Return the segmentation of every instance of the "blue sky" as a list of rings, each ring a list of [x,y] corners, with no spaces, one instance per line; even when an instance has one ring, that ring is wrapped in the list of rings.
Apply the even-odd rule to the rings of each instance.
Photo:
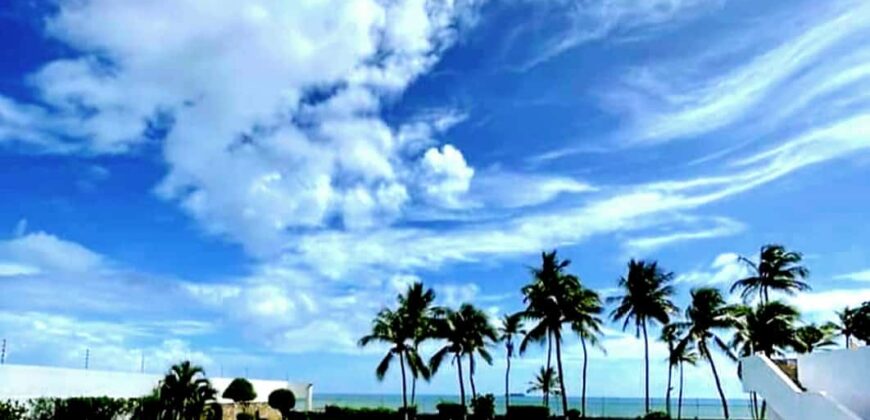
[[[57,0],[49,2],[13,0],[0,8],[0,330],[8,342],[8,362],[80,366],[89,348],[93,368],[136,370],[144,353],[148,371],[162,371],[172,362],[189,357],[215,374],[310,380],[320,392],[399,392],[397,375],[376,383],[373,372],[382,350],[355,347],[374,314],[408,283],[420,279],[437,290],[440,304],[475,303],[496,315],[520,309],[519,289],[542,249],[558,248],[585,283],[609,295],[630,257],[655,259],[676,273],[681,305],[692,286],[726,286],[745,273],[734,256],[755,254],[763,243],[777,242],[804,253],[814,291],[790,300],[811,320],[829,320],[834,310],[870,299],[867,210],[870,167],[870,5],[863,1],[783,2],[668,0],[381,2],[371,0],[294,2]],[[592,355],[591,396],[642,396],[641,342],[610,324],[604,341],[609,355]],[[516,364],[514,387],[521,391],[542,360],[535,349]],[[689,372],[689,397],[715,395],[706,368]],[[479,371],[479,388],[496,393],[501,389],[502,361]],[[421,388],[423,393],[455,393],[454,373],[446,371]],[[567,344],[570,393],[578,391],[579,345]],[[664,347],[654,344],[653,386],[665,387]],[[728,395],[741,396],[734,365],[720,358]]]

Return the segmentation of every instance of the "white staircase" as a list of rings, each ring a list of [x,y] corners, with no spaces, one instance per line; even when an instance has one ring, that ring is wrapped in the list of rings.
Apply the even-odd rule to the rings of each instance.
[[[743,388],[747,392],[755,392],[767,402],[770,419],[775,420],[861,420],[861,417],[823,391],[804,391],[773,362],[765,356],[757,355],[741,359]]]

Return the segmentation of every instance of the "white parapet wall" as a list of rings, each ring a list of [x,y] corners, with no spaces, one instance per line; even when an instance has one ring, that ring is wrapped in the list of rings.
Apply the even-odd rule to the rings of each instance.
[[[818,389],[802,389],[787,376],[769,359],[761,354],[741,359],[743,387],[745,391],[758,393],[760,397],[767,401],[771,418],[779,420],[861,420],[866,418],[859,415],[846,405],[836,399],[826,391]],[[868,377],[851,385],[866,388]],[[799,360],[798,365],[798,372],[804,367]]]
[[[115,398],[136,398],[149,394],[158,384],[163,375],[126,372],[105,371],[7,364],[0,366],[0,400],[25,400],[43,397],[61,398],[78,397],[92,397],[105,396]],[[292,383],[285,381],[250,379],[257,394],[256,402],[266,402],[269,394],[275,389],[289,388],[297,398],[297,408],[309,412],[313,406],[313,386],[309,384]],[[209,378],[219,396],[234,378]]]
[[[798,360],[798,377],[801,385],[809,391],[822,392],[844,405],[864,419],[870,419],[870,347],[863,347],[855,349],[830,351],[800,356]]]

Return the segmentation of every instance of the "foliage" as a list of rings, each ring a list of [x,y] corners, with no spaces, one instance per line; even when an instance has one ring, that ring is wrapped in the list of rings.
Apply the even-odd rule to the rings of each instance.
[[[160,404],[161,417],[179,420],[199,420],[207,404],[215,399],[217,393],[205,376],[204,370],[200,367],[192,364],[188,361],[184,361],[172,366],[158,387],[158,392]]]
[[[836,345],[833,340],[836,328],[835,326],[827,324],[820,326],[812,323],[795,329],[793,347],[796,352],[804,354]]]
[[[30,418],[36,420],[74,419],[79,420],[112,420],[117,417],[127,414],[132,410],[130,400],[105,397],[78,397],[76,398],[58,399],[42,398],[31,401]]]
[[[492,358],[486,348],[488,344],[497,340],[497,333],[495,329],[490,323],[486,313],[470,304],[463,304],[458,311],[447,308],[436,308],[433,323],[433,337],[444,340],[445,344],[431,357],[429,365],[430,370],[433,374],[438,371],[444,360],[449,355],[456,362],[459,378],[461,403],[465,405],[465,394],[462,376],[462,357],[468,355],[470,363],[470,378],[473,387],[474,361],[474,354],[479,355],[487,364],[492,364]]]
[[[854,315],[854,336],[868,344],[870,344],[870,301],[864,303],[861,307],[857,309]]]
[[[495,398],[493,394],[484,394],[486,395],[481,395],[472,399],[471,403],[473,415],[473,419],[478,420],[493,420],[495,416]]]
[[[665,412],[657,411],[653,411],[641,417],[638,417],[638,419],[645,420],[670,420],[671,417],[666,413]]]
[[[223,398],[232,400],[237,403],[245,403],[255,400],[257,395],[251,383],[246,378],[235,378],[226,388],[222,395]]]
[[[544,406],[513,405],[507,409],[506,418],[509,420],[521,420],[544,419],[549,418],[550,414],[549,408]]]
[[[535,393],[539,392],[544,395],[559,395],[560,392],[558,388],[558,376],[553,368],[541,367],[538,373],[529,384],[528,393]]]
[[[0,401],[0,420],[23,420],[27,409],[25,405],[15,401]]]
[[[294,393],[288,389],[276,389],[269,394],[268,401],[269,406],[278,411],[279,411],[284,419],[288,418],[291,412],[295,406],[296,400]]]
[[[810,286],[803,281],[809,274],[809,270],[800,264],[802,257],[802,253],[786,250],[785,246],[774,244],[764,245],[760,250],[758,264],[745,257],[740,257],[740,261],[746,264],[752,272],[750,276],[734,283],[731,288],[732,293],[738,289],[742,289],[741,295],[745,302],[754,294],[758,294],[761,303],[765,304],[769,302],[769,291],[773,290],[793,294],[797,291],[803,291],[810,290]]]
[[[745,357],[758,353],[770,356],[783,354],[786,348],[794,345],[794,326],[800,315],[796,308],[779,301],[773,301],[768,303],[760,303],[754,307],[743,305],[737,306],[732,309],[733,324],[735,331],[730,347],[738,352],[738,356]]]
[[[436,407],[440,417],[444,420],[460,420],[464,419],[467,412],[465,405],[455,403],[447,402],[440,402]]]
[[[249,413],[241,412],[236,415],[236,420],[257,420],[255,416]]]

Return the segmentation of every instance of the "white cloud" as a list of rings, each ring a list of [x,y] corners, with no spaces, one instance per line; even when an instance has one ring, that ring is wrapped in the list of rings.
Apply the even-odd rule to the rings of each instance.
[[[643,237],[627,240],[624,245],[628,254],[633,255],[642,255],[663,247],[672,245],[677,243],[702,239],[707,239],[733,235],[739,233],[746,228],[743,224],[727,218],[712,218],[713,227],[697,230],[689,230],[663,234],[656,236]]]
[[[607,0],[588,2],[569,0],[564,0],[547,3],[529,2],[536,6],[553,8],[554,13],[565,20],[564,27],[540,46],[536,46],[534,55],[519,66],[519,70],[526,71],[538,66],[570,50],[587,43],[604,39],[610,36],[646,30],[668,24],[677,24],[689,16],[718,6],[724,2],[717,0],[635,0],[631,1]]]
[[[870,269],[867,270],[859,271],[835,276],[834,279],[843,280],[847,280],[867,282],[870,281]]]
[[[688,284],[694,286],[729,286],[736,281],[749,276],[750,272],[746,264],[740,261],[737,253],[723,253],[716,256],[712,263],[705,269],[692,271],[680,274],[675,278],[675,283],[680,284]]]
[[[788,302],[794,305],[807,317],[816,322],[831,321],[835,319],[835,312],[841,310],[846,307],[854,307],[859,306],[865,302],[870,301],[870,288],[857,289],[833,289],[829,290],[805,292],[786,298]]]
[[[0,241],[0,260],[11,260],[15,262],[6,264],[6,268],[17,267],[21,274],[34,274],[40,271],[85,272],[93,271],[103,266],[105,262],[100,255],[76,243],[63,240],[53,235],[42,232],[35,232],[4,241]]]
[[[804,10],[811,24],[777,46],[744,61],[739,65],[722,72],[722,60],[710,60],[709,66],[702,60],[692,63],[683,62],[637,68],[626,76],[624,89],[608,93],[608,102],[630,119],[633,126],[624,135],[630,142],[656,142],[693,137],[725,127],[757,111],[774,115],[778,121],[794,111],[796,106],[804,106],[846,86],[866,86],[866,71],[856,68],[856,59],[868,52],[860,42],[868,32],[867,21],[870,9],[864,2],[845,2],[839,5],[829,4],[826,11]],[[831,60],[829,52],[845,45],[855,53]],[[722,55],[734,53],[729,44],[721,47]],[[812,80],[798,78],[805,71],[809,72],[820,69],[811,73]],[[756,109],[766,102],[771,101],[764,109]],[[816,106],[809,112],[815,112],[820,108]],[[772,30],[767,25],[761,31]],[[862,89],[852,91],[858,95]]]
[[[434,204],[450,208],[462,207],[464,196],[469,189],[475,171],[466,162],[461,152],[450,144],[446,144],[439,148],[430,148],[424,154],[420,163],[423,180],[422,184],[426,195]]]
[[[485,207],[508,208],[516,208],[543,204],[555,199],[564,194],[575,194],[592,192],[598,190],[594,186],[567,176],[552,176],[536,174],[528,174],[497,169],[490,169],[475,174],[472,182],[470,194],[471,200]]]

